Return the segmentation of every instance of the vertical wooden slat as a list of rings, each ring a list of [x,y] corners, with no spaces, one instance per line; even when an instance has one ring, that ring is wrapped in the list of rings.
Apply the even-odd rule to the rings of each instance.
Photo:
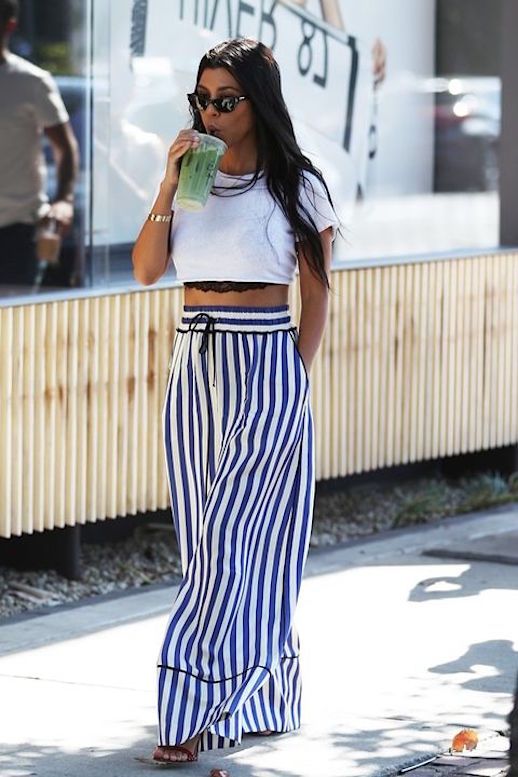
[[[108,432],[110,421],[108,416],[109,404],[109,355],[110,351],[109,344],[110,338],[104,334],[113,332],[110,312],[112,307],[110,297],[99,298],[96,308],[95,326],[96,350],[97,380],[96,395],[97,434],[95,464],[97,485],[96,512],[104,518],[108,517],[107,504],[107,492],[108,488],[107,481],[108,459],[112,454],[108,450]]]
[[[127,379],[128,407],[128,466],[127,499],[126,510],[127,514],[136,514],[138,507],[138,455],[139,433],[139,383],[138,379],[139,361],[139,340],[138,325],[141,308],[141,294],[131,300],[128,338],[129,346],[129,369]]]
[[[426,263],[422,268],[422,272],[418,273],[414,286],[414,309],[417,323],[416,340],[416,358],[418,363],[416,378],[416,398],[414,410],[415,414],[415,435],[411,455],[412,461],[416,461],[424,454],[426,435],[426,416],[425,412],[427,392],[427,382],[428,378],[427,367],[429,360],[429,311],[431,307],[429,303],[430,287],[430,264]]]
[[[90,319],[92,304],[92,300],[82,300],[79,308],[78,335],[78,388],[77,411],[77,432],[76,451],[77,459],[76,502],[75,508],[76,516],[76,522],[83,524],[87,521],[89,502],[89,492],[92,486],[89,479],[89,446],[90,376],[91,348]]]
[[[504,445],[508,444],[512,440],[511,425],[510,399],[511,395],[511,366],[512,354],[511,350],[512,340],[511,324],[512,320],[512,307],[513,303],[512,294],[513,287],[512,282],[512,272],[511,263],[508,256],[502,258],[501,280],[503,287],[503,307],[502,360],[503,364],[502,373],[501,384],[503,411],[502,415],[500,435]]]
[[[354,452],[354,378],[354,339],[355,333],[354,310],[354,300],[355,272],[349,272],[346,277],[344,289],[345,317],[345,338],[343,348],[344,359],[346,366],[346,379],[343,400],[345,405],[346,421],[348,432],[346,443],[346,475],[355,471]],[[316,418],[315,425],[318,429],[318,423]]]
[[[107,448],[106,467],[106,486],[105,490],[106,506],[106,517],[115,518],[118,513],[118,483],[122,468],[121,453],[118,442],[118,437],[120,418],[120,372],[121,326],[121,296],[116,296],[111,303],[109,313],[110,328],[111,336],[108,341],[106,388],[107,416],[106,443]]]
[[[461,409],[461,416],[458,426],[458,452],[465,452],[469,445],[470,399],[469,385],[471,352],[472,346],[471,326],[473,302],[472,286],[473,270],[471,261],[462,261],[459,284],[462,294],[462,301],[458,309],[459,324],[462,334],[462,340],[461,347],[457,362],[457,381],[458,391],[457,400]]]
[[[433,306],[431,315],[432,325],[432,346],[430,356],[432,367],[431,391],[428,408],[431,420],[430,436],[431,444],[429,448],[430,452],[430,458],[436,458],[440,451],[440,434],[441,414],[440,409],[442,361],[441,359],[442,349],[443,314],[443,286],[444,282],[442,265],[438,262],[431,265],[431,287],[435,290],[430,302]]]
[[[494,382],[494,392],[492,406],[492,418],[491,447],[497,443],[499,435],[500,419],[502,408],[500,404],[500,373],[501,351],[501,330],[500,326],[502,301],[501,296],[500,271],[500,261],[498,260],[493,264],[494,292],[493,340],[493,360]]]
[[[445,327],[446,368],[445,373],[444,396],[447,400],[447,409],[444,417],[446,425],[444,429],[445,441],[445,453],[449,456],[455,454],[455,436],[457,408],[455,403],[456,393],[456,374],[455,370],[456,354],[456,309],[458,301],[457,292],[457,273],[458,263],[452,263],[448,268],[447,321]]]
[[[88,389],[87,393],[88,403],[87,410],[88,416],[87,471],[86,506],[86,521],[95,521],[97,517],[102,520],[106,516],[97,514],[99,486],[98,472],[99,427],[100,423],[99,414],[99,348],[100,298],[90,300],[88,323]]]
[[[393,461],[401,463],[403,455],[403,431],[404,419],[403,406],[406,398],[403,398],[405,355],[405,283],[406,269],[405,265],[400,265],[397,269],[397,276],[396,319],[394,371],[395,375],[394,386],[394,456]]]
[[[380,443],[379,445],[381,407],[383,396],[381,392],[382,372],[381,305],[381,297],[382,279],[380,268],[374,268],[372,272],[372,288],[371,339],[372,344],[370,368],[372,385],[370,415],[372,419],[369,445],[371,453],[369,464],[369,469],[377,469],[380,465]],[[337,358],[341,347],[337,346]]]
[[[464,271],[465,264],[462,260],[456,263],[456,289],[455,296],[457,301],[453,303],[454,324],[453,341],[454,345],[453,354],[453,367],[454,383],[453,387],[454,399],[454,416],[452,442],[452,452],[457,455],[461,449],[462,430],[464,421],[465,406],[462,400],[462,378],[463,354],[466,350],[464,320],[464,313],[466,305],[466,293]]]
[[[32,527],[34,531],[42,531],[44,527],[45,505],[48,497],[47,490],[50,485],[48,481],[47,472],[48,463],[47,454],[46,394],[46,361],[47,357],[46,342],[46,335],[48,316],[48,305],[37,305],[35,312],[35,330],[34,334],[35,342],[34,373],[34,450],[33,454],[34,464],[34,489]]]
[[[35,458],[34,454],[35,446],[35,398],[34,394],[35,382],[35,336],[36,306],[28,305],[24,310],[24,327],[23,350],[24,371],[23,378],[23,407],[24,429],[22,444],[23,478],[22,531],[30,534],[34,528],[34,511],[35,483],[34,472]]]
[[[43,456],[45,460],[45,490],[44,527],[48,529],[62,526],[56,519],[55,505],[56,501],[56,412],[57,390],[57,365],[55,356],[57,348],[57,335],[58,303],[54,302],[48,305],[44,349],[43,355],[45,366],[44,411],[45,445]]]
[[[11,450],[12,460],[11,481],[12,503],[12,512],[11,516],[12,530],[15,535],[21,535],[23,523],[23,441],[26,430],[24,423],[23,405],[24,373],[23,345],[24,341],[24,307],[19,307],[14,310],[13,325],[13,361],[11,402],[12,432],[13,436]]]
[[[329,396],[329,413],[332,421],[329,431],[329,477],[338,477],[338,461],[340,457],[341,432],[340,425],[340,392],[339,388],[340,376],[340,307],[331,304],[328,309],[333,310],[333,316],[330,315],[326,330],[327,339],[329,343],[329,367],[330,371],[329,378],[330,387]],[[331,275],[331,284],[333,288],[333,297],[336,301],[337,296],[333,277]]]
[[[178,314],[175,309],[173,296],[169,291],[160,291],[159,318],[159,337],[160,349],[159,364],[160,386],[158,400],[160,412],[159,421],[159,433],[156,439],[156,456],[159,463],[160,473],[158,502],[159,508],[164,509],[169,503],[169,498],[164,451],[162,422],[166,388],[166,383],[169,376],[170,359],[172,351],[176,323],[178,319]]]
[[[411,415],[409,405],[411,394],[411,382],[410,357],[411,345],[410,322],[410,313],[408,302],[408,288],[409,266],[401,265],[399,276],[399,341],[398,346],[399,368],[398,372],[399,386],[397,393],[397,406],[399,425],[399,431],[398,435],[399,449],[397,460],[402,463],[407,463],[408,442],[408,422]]]
[[[358,404],[357,354],[359,346],[357,333],[358,327],[356,306],[358,291],[357,286],[358,272],[352,272],[349,281],[348,295],[349,323],[349,346],[348,351],[349,373],[347,397],[348,405],[348,414],[350,434],[349,440],[348,473],[358,472],[359,463],[357,459],[358,455],[357,432],[358,434],[357,417],[360,411]],[[316,428],[320,427],[317,421]]]
[[[336,401],[339,408],[339,416],[337,420],[337,428],[339,432],[339,458],[337,464],[337,470],[339,474],[347,472],[348,452],[347,442],[348,436],[348,422],[346,400],[348,367],[347,350],[347,285],[348,273],[335,273],[334,283],[339,289],[337,304],[340,314],[339,343],[336,356],[339,368],[339,396]]]
[[[496,292],[495,299],[495,385],[494,425],[493,432],[496,447],[502,439],[501,430],[502,425],[501,420],[504,407],[503,396],[501,391],[502,375],[503,337],[503,324],[504,302],[503,293],[504,289],[501,280],[501,270],[502,266],[501,257],[499,257],[495,265]]]
[[[498,366],[498,390],[497,409],[498,413],[497,426],[497,444],[502,445],[506,443],[507,437],[506,426],[508,421],[507,412],[508,407],[506,385],[508,378],[508,368],[506,363],[507,343],[509,339],[508,326],[509,319],[508,300],[507,294],[509,275],[505,256],[500,256],[497,264],[498,270]]]
[[[78,459],[78,446],[81,438],[78,422],[78,414],[79,396],[81,388],[79,382],[79,363],[83,356],[79,349],[80,335],[80,300],[71,300],[68,304],[67,368],[66,373],[67,420],[64,469],[65,473],[65,524],[74,525],[81,522],[77,509]]]
[[[397,457],[396,441],[397,429],[395,406],[397,391],[396,381],[398,356],[397,351],[398,305],[398,267],[389,267],[386,280],[387,288],[386,306],[387,320],[388,345],[386,367],[388,378],[387,394],[385,399],[386,449],[386,465],[390,466],[396,463]]]
[[[357,439],[361,442],[361,448],[358,452],[358,460],[363,471],[370,469],[371,449],[370,445],[371,435],[372,378],[371,373],[372,335],[372,304],[371,281],[372,270],[369,269],[359,275],[359,307],[358,311],[359,331],[362,335],[359,339],[359,366],[360,382],[358,386],[358,391],[362,410],[361,415],[361,421],[358,425]]]
[[[14,313],[12,309],[7,308],[0,311],[1,316],[0,345],[0,363],[1,367],[0,380],[0,398],[2,409],[0,413],[0,482],[2,486],[0,492],[1,500],[0,507],[1,535],[8,538],[13,534],[12,519],[12,416],[11,408],[12,396],[13,348],[13,321]]]
[[[312,370],[310,393],[310,399],[312,408],[315,415],[320,416],[322,409],[324,391],[324,387],[326,380],[323,367],[323,359],[320,357]],[[319,471],[325,471],[325,465],[326,457],[325,450],[326,446],[325,429],[323,424],[315,425],[315,454],[318,461]],[[298,326],[301,312],[300,300],[297,294],[297,300],[294,311],[296,316],[295,321]]]
[[[379,467],[386,466],[388,462],[387,451],[387,417],[388,387],[390,371],[389,320],[391,315],[390,292],[390,284],[386,273],[382,273],[379,267],[380,305],[380,334],[379,367],[380,376],[379,387],[379,409],[377,429],[378,433],[378,453],[377,462]]]
[[[146,422],[146,428],[147,468],[145,503],[148,510],[156,510],[158,506],[158,488],[159,466],[157,452],[156,441],[160,436],[160,406],[158,401],[160,376],[159,351],[159,295],[150,294],[150,309],[148,339],[148,356],[146,380],[148,403]]]
[[[476,262],[474,266],[475,295],[474,332],[473,355],[471,368],[475,390],[473,396],[472,432],[471,439],[472,450],[478,450],[483,446],[484,424],[484,373],[485,369],[484,356],[486,346],[485,339],[486,304],[485,297],[485,263],[481,260]]]
[[[67,426],[68,422],[67,413],[67,344],[69,303],[65,302],[56,306],[56,350],[54,356],[56,365],[55,406],[55,485],[54,518],[55,523],[61,527],[66,526],[66,512],[65,508],[66,480],[67,434]]]
[[[485,345],[484,350],[484,385],[483,408],[483,431],[482,446],[484,449],[489,448],[492,434],[492,418],[491,409],[494,393],[494,380],[493,359],[494,355],[493,344],[494,310],[494,281],[492,269],[489,265],[486,258],[484,258],[485,290],[485,314],[484,319],[485,323],[484,340]]]
[[[418,431],[418,419],[417,410],[419,398],[419,379],[420,335],[421,331],[420,316],[420,310],[423,306],[418,298],[421,273],[416,272],[415,266],[407,266],[407,290],[409,347],[407,351],[408,355],[408,369],[410,376],[408,381],[409,391],[407,406],[408,417],[407,422],[407,433],[408,437],[406,459],[409,463],[416,460],[416,450]]]
[[[401,463],[408,463],[411,459],[411,445],[415,397],[415,371],[416,367],[415,358],[415,317],[413,307],[413,280],[415,273],[415,268],[409,264],[402,267],[402,301],[402,384],[400,400],[401,416]]]
[[[137,468],[134,475],[137,484],[136,499],[137,510],[144,512],[146,508],[146,499],[148,468],[148,453],[146,424],[148,401],[148,385],[147,380],[149,349],[150,312],[150,292],[138,295],[140,307],[137,319],[138,343],[138,364],[136,372],[137,378],[137,416],[140,421],[137,427]]]
[[[120,330],[119,341],[119,394],[118,398],[119,410],[118,439],[117,449],[118,453],[119,469],[117,475],[118,480],[117,511],[118,515],[126,515],[128,511],[128,498],[127,494],[128,480],[128,475],[130,468],[130,459],[128,447],[129,435],[129,424],[130,420],[129,413],[129,394],[131,390],[130,375],[130,341],[129,337],[131,312],[131,300],[129,295],[125,295],[121,300]]]
[[[439,422],[438,448],[437,455],[448,456],[449,403],[450,399],[448,395],[448,343],[449,327],[450,299],[449,295],[450,287],[450,276],[449,267],[441,264],[441,309],[440,314],[441,318],[440,337],[439,373],[440,379],[439,390],[436,396],[436,401],[438,406]]]
[[[457,302],[453,301],[454,320],[453,347],[453,364],[452,369],[454,377],[454,431],[452,437],[452,449],[454,454],[459,454],[461,447],[461,436],[465,409],[462,402],[462,358],[465,347],[465,331],[463,319],[466,302],[466,292],[464,282],[464,261],[457,261],[455,274],[456,284],[455,294]]]
[[[511,370],[509,391],[510,395],[510,422],[511,434],[510,441],[516,442],[518,438],[518,306],[517,302],[518,298],[518,262],[515,256],[510,257],[511,273],[511,283],[510,281],[511,297],[510,307],[511,313],[511,345],[510,370]]]

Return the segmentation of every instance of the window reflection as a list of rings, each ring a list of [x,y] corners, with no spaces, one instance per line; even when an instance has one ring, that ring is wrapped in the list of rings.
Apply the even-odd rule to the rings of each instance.
[[[59,168],[59,144],[68,140],[42,131],[38,140],[38,162],[32,137],[32,216],[6,213],[8,183],[16,142],[0,149],[0,232],[16,223],[13,245],[0,243],[4,274],[12,261],[15,273],[0,280],[2,295],[55,290],[80,286],[133,285],[131,246],[155,196],[164,169],[167,150],[178,130],[190,122],[184,94],[192,89],[200,56],[219,40],[240,34],[258,37],[273,48],[282,70],[283,87],[300,143],[325,173],[344,225],[345,240],[335,242],[335,263],[493,248],[498,245],[499,178],[498,151],[500,132],[499,28],[500,0],[425,0],[411,5],[405,0],[377,0],[369,5],[350,0],[285,0],[262,17],[260,0],[249,0],[247,13],[238,13],[239,0],[216,4],[206,20],[201,4],[118,0],[117,4],[99,0],[20,0],[18,27],[10,34],[12,53],[48,72],[65,109],[54,99],[53,126],[66,125],[77,142],[78,165],[73,186],[73,218],[55,259],[52,233],[57,221],[49,220],[47,233],[40,231],[40,257],[36,253],[37,226],[48,211],[48,204],[67,189],[65,172]],[[8,133],[8,100],[0,105],[0,126]],[[24,254],[29,256],[30,271],[18,275]],[[59,216],[66,221],[66,205]]]
[[[85,133],[83,115],[85,102],[84,79],[72,77],[82,66],[84,21],[80,3],[59,1],[50,8],[30,1],[0,0],[0,33],[3,45],[0,66],[0,90],[2,97],[0,108],[0,292],[2,296],[37,292],[43,288],[78,285],[82,284],[83,230],[83,176],[80,172]]]

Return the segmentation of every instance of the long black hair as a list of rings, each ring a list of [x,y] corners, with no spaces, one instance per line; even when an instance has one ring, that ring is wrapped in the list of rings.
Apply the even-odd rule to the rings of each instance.
[[[280,70],[270,48],[254,39],[237,38],[222,42],[207,52],[200,61],[196,79],[197,86],[205,69],[225,68],[234,76],[248,97],[254,111],[258,149],[257,168],[251,181],[246,184],[247,189],[253,185],[260,175],[264,174],[270,194],[277,201],[293,230],[295,241],[302,243],[311,270],[326,287],[330,288],[326,272],[321,241],[314,219],[300,200],[299,188],[301,183],[312,188],[311,180],[302,175],[304,171],[315,175],[323,185],[331,206],[333,205],[329,191],[322,174],[302,152],[296,140],[292,123],[282,94]],[[191,108],[194,129],[203,132],[204,126],[198,111]]]

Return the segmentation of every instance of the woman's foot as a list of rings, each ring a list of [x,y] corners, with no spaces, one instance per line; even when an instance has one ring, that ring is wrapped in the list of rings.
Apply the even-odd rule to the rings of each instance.
[[[167,763],[197,761],[198,757],[199,736],[183,742],[181,745],[165,746],[157,746],[152,755],[152,759],[158,762]]]

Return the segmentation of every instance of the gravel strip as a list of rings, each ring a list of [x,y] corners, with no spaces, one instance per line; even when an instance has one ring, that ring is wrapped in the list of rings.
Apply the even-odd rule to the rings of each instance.
[[[493,505],[518,501],[518,483],[515,475],[507,481],[497,475],[484,475],[467,480],[451,483],[441,478],[423,478],[400,482],[396,486],[370,483],[332,491],[321,489],[316,495],[311,547],[324,547],[371,535],[394,528],[434,522],[454,515],[486,508]],[[142,587],[156,583],[178,583],[181,578],[181,565],[172,525],[155,523],[152,518],[147,524],[139,526],[130,538],[123,541],[81,545],[83,580],[71,581],[50,570],[22,571],[0,566],[0,618],[47,606],[74,602],[96,595]]]

